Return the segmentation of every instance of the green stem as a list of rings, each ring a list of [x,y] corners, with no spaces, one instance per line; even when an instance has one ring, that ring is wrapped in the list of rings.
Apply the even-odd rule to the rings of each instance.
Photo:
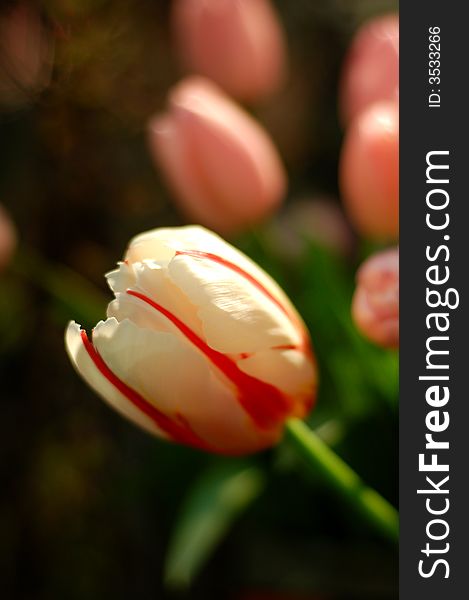
[[[367,486],[353,470],[337,455],[302,421],[298,419],[290,419],[286,426],[286,437],[302,457],[314,474],[318,475],[332,488],[348,501],[349,505],[383,535],[394,542],[398,542],[399,532],[399,522],[397,510],[374,490]]]

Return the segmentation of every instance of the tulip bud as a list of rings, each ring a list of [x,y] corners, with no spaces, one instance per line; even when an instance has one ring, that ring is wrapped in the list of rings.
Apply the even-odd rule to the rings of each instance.
[[[345,136],[340,163],[340,183],[345,209],[353,224],[362,235],[377,239],[394,239],[398,238],[399,220],[399,120],[398,107],[393,103],[380,103],[371,106],[354,119]]]
[[[398,101],[399,93],[399,23],[397,15],[388,15],[370,20],[357,33],[348,52],[343,71],[340,88],[340,105],[343,121],[346,123],[370,105],[379,101]]]
[[[189,71],[203,75],[215,81],[231,95],[242,100],[255,100],[269,95],[278,89],[284,78],[286,55],[283,33],[277,17],[269,0],[175,0],[173,4],[173,27],[176,44],[182,62]]]
[[[393,348],[398,347],[399,343],[399,253],[398,249],[391,249],[376,254],[364,262],[358,271],[357,280],[357,285],[352,304],[352,314],[356,324],[363,334],[378,345]]]
[[[316,371],[305,326],[285,295],[272,279],[249,259],[213,233],[196,226],[168,229],[158,229],[139,235],[131,241],[123,262],[105,277],[116,297],[108,306],[107,319],[97,324],[90,340],[75,322],[70,323],[66,333],[66,344],[69,355],[77,370],[94,390],[126,417],[158,436],[201,449],[224,454],[241,454],[255,451],[275,443],[281,435],[285,419],[291,416],[304,416],[311,407],[316,389]]]
[[[179,203],[181,209],[189,219],[203,224],[225,234],[236,232],[264,218],[276,208],[286,188],[285,172],[275,148],[265,131],[246,113],[236,105],[209,81],[194,77],[184,81],[175,87],[170,95],[168,112],[153,119],[150,124],[149,142],[156,161],[161,167]]]
[[[14,226],[10,218],[4,209],[0,205],[0,270],[6,267],[10,260],[14,251],[16,244],[16,234]]]
[[[298,239],[304,243],[311,240],[332,252],[342,255],[347,255],[352,250],[354,239],[350,227],[341,209],[334,198],[320,195],[298,199],[291,205],[282,222],[284,229],[293,231]]]

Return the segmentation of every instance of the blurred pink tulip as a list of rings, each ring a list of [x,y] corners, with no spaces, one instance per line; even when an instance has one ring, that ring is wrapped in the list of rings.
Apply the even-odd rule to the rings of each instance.
[[[49,82],[52,68],[53,46],[52,38],[48,36],[39,12],[33,3],[23,0],[4,12],[0,14],[0,105],[15,107],[28,103],[32,94],[41,91]]]
[[[294,203],[288,217],[288,224],[304,239],[314,240],[318,244],[334,252],[345,255],[351,250],[353,243],[353,234],[336,199],[325,196],[317,196],[300,200]]]
[[[363,334],[378,345],[392,348],[399,347],[399,249],[395,248],[376,254],[364,262],[358,271],[357,280],[357,286],[352,305],[352,313],[356,324]]]
[[[149,141],[151,150],[173,190],[181,208],[188,218],[225,234],[233,233],[263,219],[277,207],[285,191],[286,181],[284,169],[273,143],[261,126],[227,97],[213,83],[198,77],[191,77],[176,86],[170,94],[168,112],[151,120],[149,130]]]
[[[267,96],[278,89],[284,79],[286,56],[284,36],[277,16],[269,0],[176,0],[173,5],[173,23],[174,35],[182,62],[188,70],[209,77],[235,97],[244,100],[255,100]]]
[[[397,15],[387,15],[369,21],[359,30],[352,43],[346,59],[341,81],[340,104],[342,118],[345,123],[349,121],[372,103],[384,100],[397,101],[399,94],[399,23]]]
[[[0,205],[0,270],[3,270],[9,262],[16,246],[16,235],[15,228],[10,218],[5,210]]]
[[[277,217],[273,219],[268,229],[272,251],[283,257],[287,256],[292,259],[301,259],[313,243],[341,256],[347,256],[353,248],[354,237],[349,224],[335,198],[320,195],[316,196],[295,198]]]
[[[379,103],[371,106],[354,119],[346,133],[340,163],[340,183],[345,209],[354,226],[362,235],[377,239],[394,239],[398,238],[399,222],[399,121],[398,106],[393,103]]]

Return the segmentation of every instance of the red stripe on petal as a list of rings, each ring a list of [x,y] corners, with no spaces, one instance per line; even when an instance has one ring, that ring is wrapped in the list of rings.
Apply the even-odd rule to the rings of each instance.
[[[170,438],[179,443],[197,448],[216,452],[217,450],[211,447],[194,433],[185,419],[177,414],[178,421],[173,420],[150,403],[137,392],[120,379],[107,365],[99,354],[92,342],[88,338],[86,331],[81,330],[81,336],[84,347],[99,372],[123,395],[137,408],[152,420],[158,428],[170,436]]]
[[[259,428],[266,429],[276,426],[284,420],[291,410],[292,406],[292,401],[278,389],[247,374],[240,370],[236,362],[224,354],[213,349],[180,319],[168,310],[143,294],[128,288],[127,294],[138,298],[152,307],[164,316],[179,329],[182,334],[208,358],[212,364],[216,367],[234,384],[238,391],[238,399],[240,403]]]
[[[285,344],[281,345],[273,346],[269,349],[274,350],[297,350],[298,348],[298,346],[294,344]]]
[[[204,258],[217,263],[237,273],[247,280],[266,296],[285,314],[290,317],[291,317],[290,313],[284,305],[261,283],[252,275],[237,265],[215,254],[196,250],[185,250],[183,251],[176,251],[176,256],[181,255],[189,256],[197,258]]]
[[[197,250],[182,250],[176,252],[176,256],[190,256],[196,258],[203,258],[217,263],[231,270],[239,275],[252,284],[272,302],[288,317],[300,334],[301,340],[300,344],[294,347],[309,353],[311,352],[309,338],[302,324],[297,315],[286,306],[271,292],[251,274],[236,264],[221,257],[215,254]]]

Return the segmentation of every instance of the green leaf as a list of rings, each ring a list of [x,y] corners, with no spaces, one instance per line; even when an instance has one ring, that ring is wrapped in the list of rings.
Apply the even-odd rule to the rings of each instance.
[[[176,589],[185,589],[189,586],[227,532],[235,520],[263,491],[266,480],[265,473],[251,462],[234,460],[220,462],[203,473],[189,493],[178,520],[170,542],[165,568],[165,581],[167,586]]]

